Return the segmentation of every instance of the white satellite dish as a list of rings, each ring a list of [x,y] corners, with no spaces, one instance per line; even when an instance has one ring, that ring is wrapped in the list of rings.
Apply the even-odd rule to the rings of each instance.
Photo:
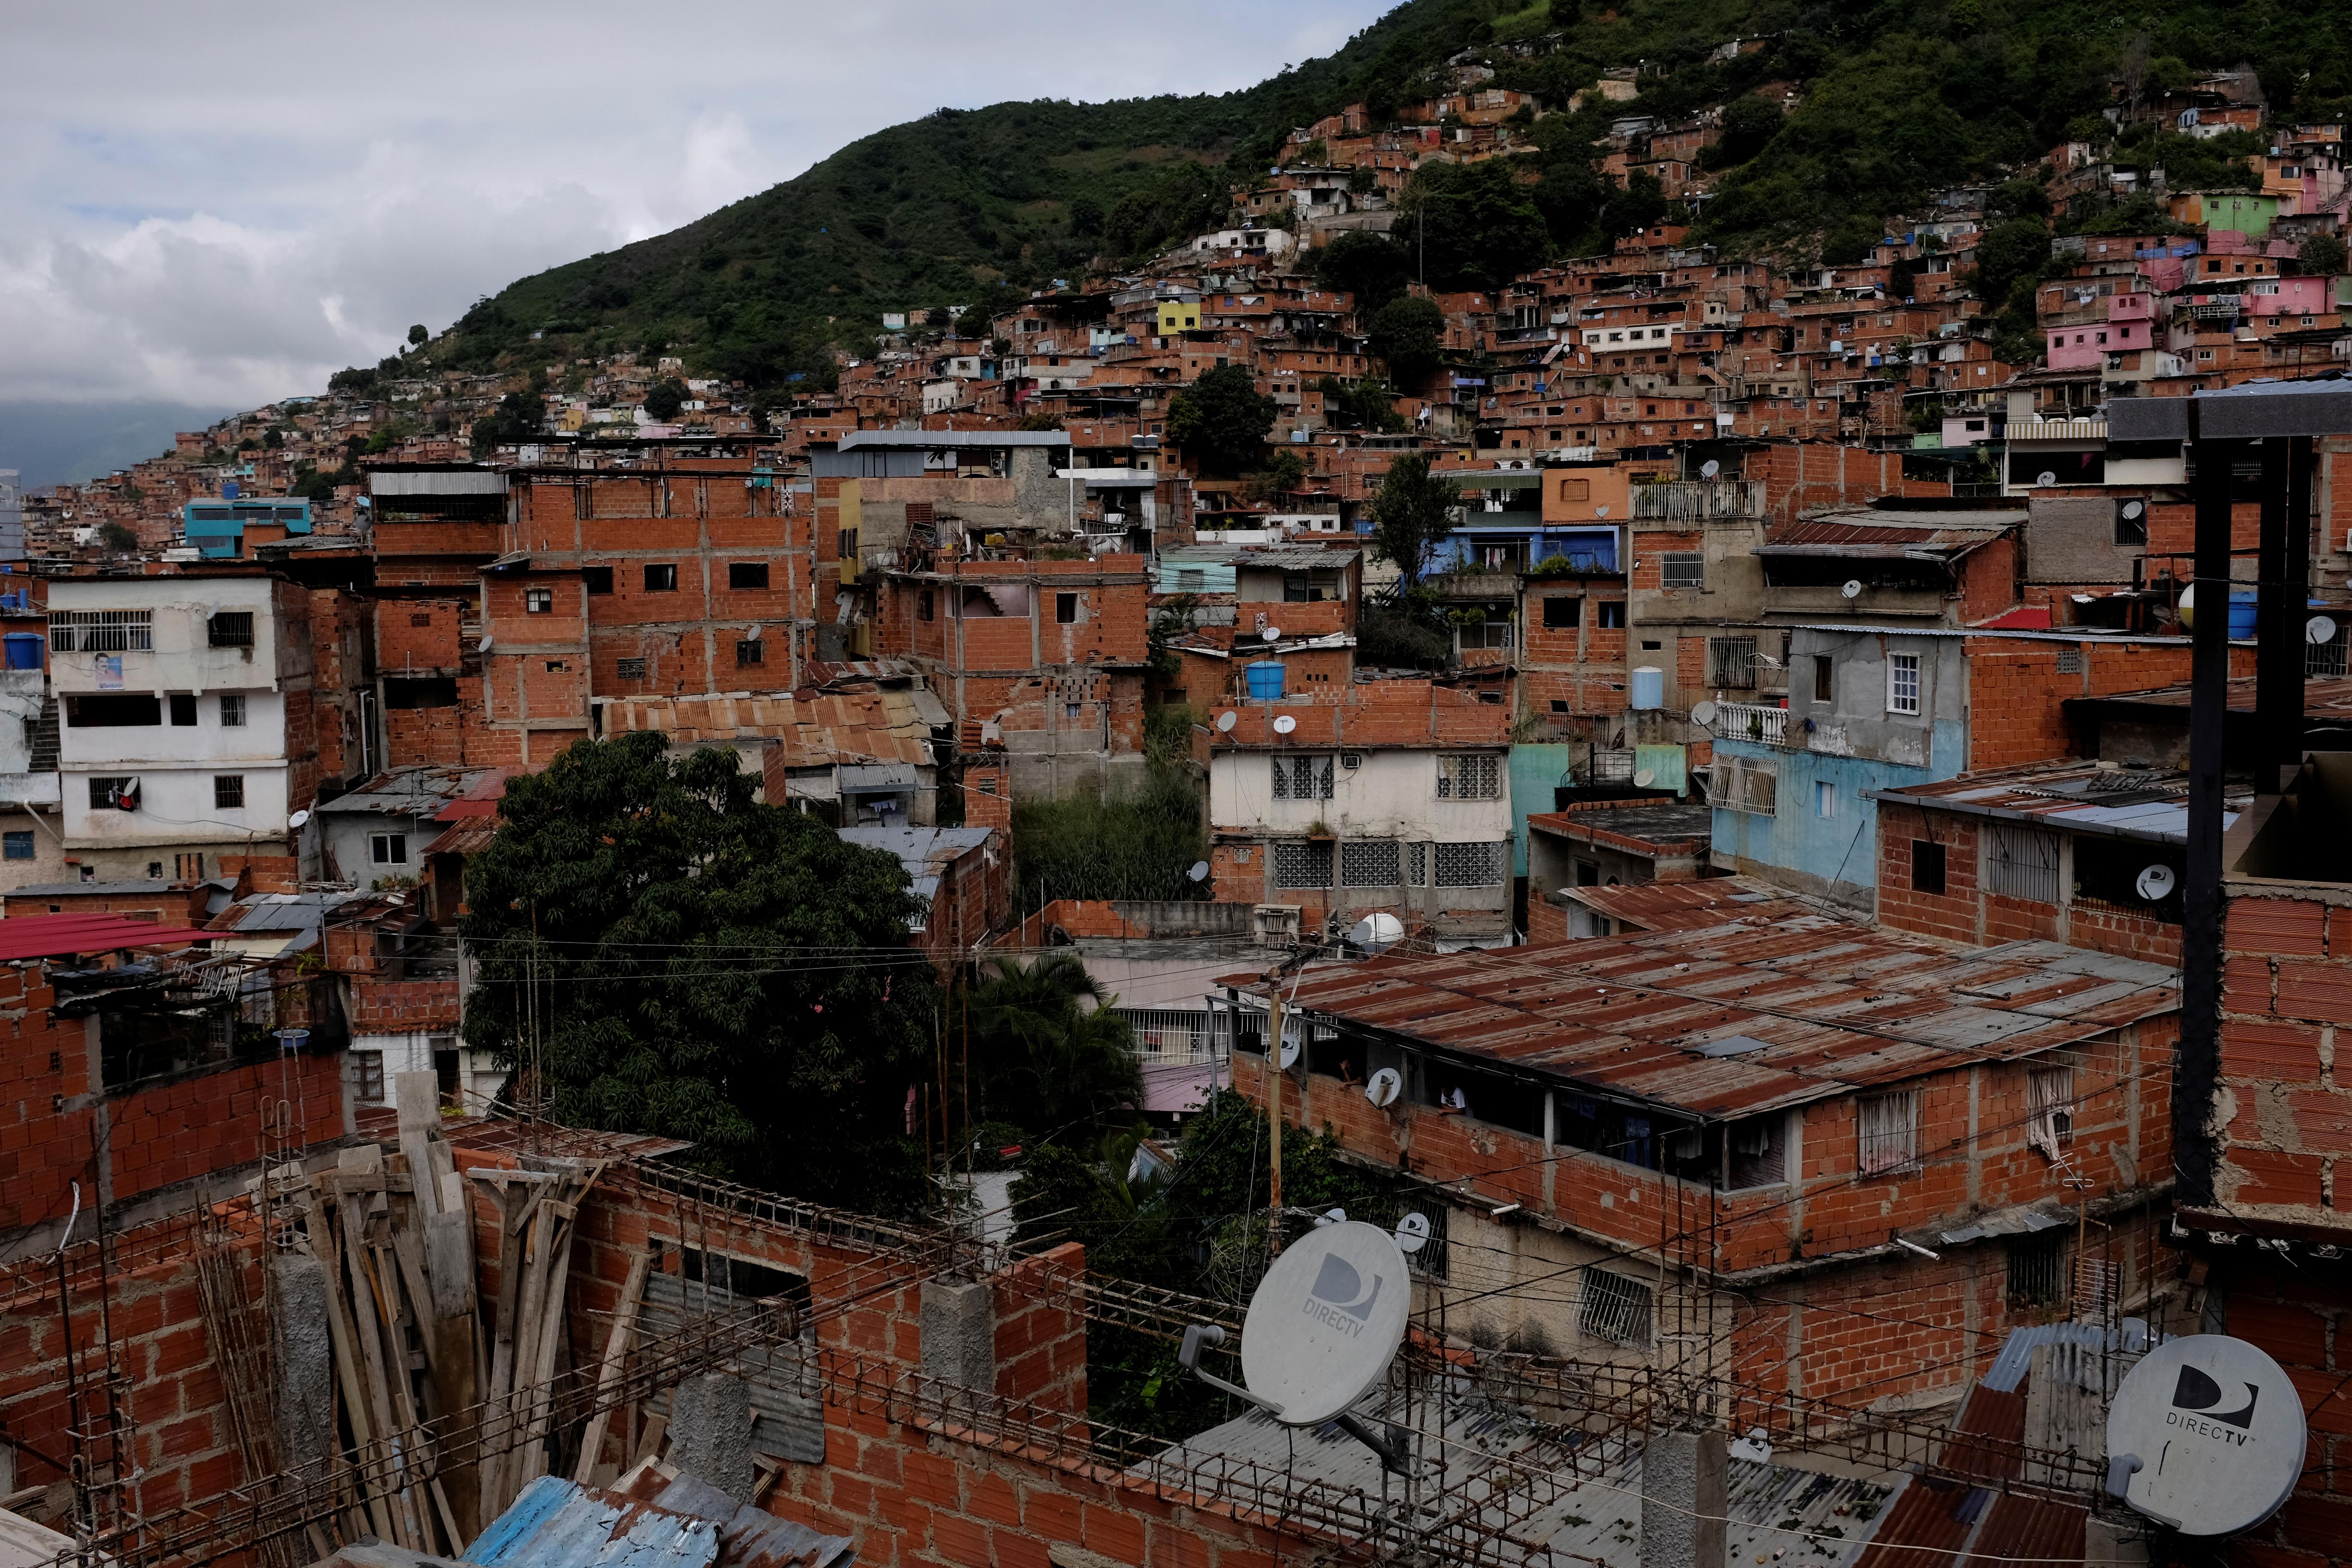
[[[1858,580],[1848,579],[1842,586],[1840,590],[1843,596],[1850,600],[1858,597],[1863,590],[1863,584]]]
[[[756,641],[761,639],[762,633],[762,628],[755,625],[746,629],[744,636],[745,640]]]
[[[2242,1341],[2219,1334],[2177,1338],[2155,1348],[2125,1377],[2112,1402],[2107,1424],[2108,1489],[2133,1509],[2187,1535],[2213,1538],[2246,1529],[2271,1516],[2294,1490],[2305,1461],[2307,1428],[2298,1390],[2272,1357]]]
[[[1346,1223],[1347,1215],[1344,1208],[1336,1207],[1315,1218],[1313,1224],[1318,1227],[1337,1224]]]
[[[2145,514],[2145,503],[2138,500],[2130,500],[2124,502],[2121,509],[2122,516],[2127,521],[2137,521]]]
[[[2162,864],[2151,864],[2141,870],[2136,879],[2135,887],[2140,897],[2150,901],[2160,900],[2173,890],[2177,881],[2176,873],[2168,867]]]
[[[1389,1232],[1360,1221],[1316,1227],[1288,1247],[1266,1273],[1252,1300],[1244,1322],[1242,1354],[1243,1377],[1252,1395],[1265,1402],[1283,1425],[1317,1426],[1342,1414],[1381,1379],[1404,1338],[1411,1297],[1402,1251]]]
[[[481,639],[478,645],[478,652],[487,653],[491,650],[493,644],[493,639],[492,636],[486,634]]]
[[[2182,589],[2177,606],[2180,620],[2184,626],[2193,628],[2194,621],[2195,584],[2191,584]]]
[[[1211,870],[1210,863],[1205,860],[1197,860],[1187,869],[1186,876],[1189,880],[1197,883],[1206,879]]]
[[[1365,1088],[1365,1098],[1377,1108],[1385,1108],[1395,1101],[1402,1093],[1402,1081],[1400,1073],[1394,1068],[1383,1068],[1372,1074]]]
[[[292,814],[289,819],[289,827],[299,828],[306,825],[311,815],[309,810],[300,810]]]
[[[1596,506],[1594,510],[1596,518],[1606,518],[1609,513],[1609,507],[1605,506]]]
[[[1229,710],[1219,714],[1215,721],[1215,727],[1221,732],[1231,732],[1237,722],[1237,713]]]
[[[1711,459],[1701,464],[1700,473],[1704,479],[1714,479],[1720,471],[1720,465],[1717,461]]]
[[[1633,782],[1637,787],[1645,788],[1650,787],[1654,781],[1655,775],[1654,770],[1644,769],[1635,772]]]
[[[1296,1066],[1302,1051],[1304,1041],[1303,1034],[1290,1028],[1286,1028],[1281,1041],[1280,1066],[1286,1069]]]
[[[1402,938],[1404,931],[1403,924],[1395,916],[1381,912],[1375,912],[1358,921],[1349,932],[1349,942],[1361,950],[1375,954],[1381,952]]]
[[[2054,488],[2058,482],[2058,478],[2054,471],[2043,470],[2037,476],[2036,484],[2038,488]]]
[[[2334,639],[2336,630],[2336,623],[2329,617],[2323,616],[2314,616],[2307,620],[2305,630],[2307,642],[2315,645],[2323,645]]]
[[[1283,634],[1277,626],[1268,625],[1258,633],[1261,638],[1270,644],[1278,641]]]
[[[1276,717],[1273,721],[1273,728],[1277,733],[1286,734],[1291,733],[1297,728],[1297,720],[1293,715],[1284,714]]]
[[[1431,1231],[1431,1224],[1425,1215],[1417,1212],[1405,1214],[1399,1221],[1393,1236],[1401,1249],[1408,1255],[1417,1252],[1428,1240]]]
[[[1702,726],[1711,725],[1717,714],[1717,704],[1710,700],[1703,700],[1693,707],[1690,713],[1692,721]]]

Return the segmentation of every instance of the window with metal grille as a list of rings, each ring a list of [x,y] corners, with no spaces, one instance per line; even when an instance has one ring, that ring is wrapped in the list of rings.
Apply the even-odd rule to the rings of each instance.
[[[2057,833],[2009,824],[1991,823],[1988,826],[1987,889],[1992,894],[2049,904],[2059,902],[2061,846]]]
[[[2011,1307],[2053,1309],[2064,1307],[2067,1297],[2066,1258],[2068,1237],[2063,1228],[2014,1239],[2007,1245],[2006,1295]]]
[[[1402,859],[1399,845],[1392,841],[1371,840],[1349,842],[1342,845],[1340,855],[1340,885],[1347,887],[1386,887],[1402,885]]]
[[[208,617],[207,631],[208,646],[218,648],[232,647],[250,648],[255,645],[254,616],[252,612],[219,612]]]
[[[1777,815],[1777,760],[1724,756],[1718,753],[1711,777],[1714,786],[1710,791],[1713,804],[1728,809],[1759,815]]]
[[[1915,715],[1920,713],[1920,684],[1919,656],[1911,654],[1889,655],[1887,682],[1887,711],[1899,714]]]
[[[1408,1263],[1412,1269],[1430,1279],[1443,1280],[1449,1279],[1450,1264],[1448,1241],[1450,1209],[1443,1203],[1429,1202],[1412,1211],[1420,1214],[1428,1221],[1429,1230],[1422,1247],[1408,1256]]]
[[[2337,633],[2325,643],[2305,643],[2305,677],[2322,677],[2341,678],[2347,674],[2347,647],[2351,641],[2340,627]]]
[[[1507,858],[1503,852],[1507,847],[1506,843],[1490,842],[1435,844],[1435,885],[1439,887],[1472,888],[1493,886],[1504,881]]]
[[[1276,887],[1284,889],[1327,889],[1332,887],[1333,868],[1333,845],[1327,842],[1278,842],[1273,846]]]
[[[623,658],[616,660],[615,668],[616,679],[626,680],[645,679],[647,670],[647,661],[642,658]]]
[[[1917,1090],[1862,1097],[1857,1105],[1859,1169],[1865,1175],[1895,1174],[1916,1170],[1918,1164]]]
[[[1330,754],[1276,756],[1273,760],[1273,795],[1275,799],[1329,799],[1333,797],[1335,779],[1335,759]]]
[[[1438,760],[1437,797],[1441,799],[1496,799],[1500,793],[1500,759],[1490,756],[1441,756]]]
[[[1428,886],[1429,843],[1415,840],[1407,846],[1407,868],[1409,886]]]
[[[739,639],[735,645],[735,660],[738,668],[757,667],[764,664],[764,641],[761,639]]]
[[[116,808],[118,795],[131,788],[134,779],[129,776],[103,776],[92,775],[88,780],[89,807],[94,810]]]
[[[216,809],[242,809],[246,804],[245,775],[215,775],[214,779],[215,805]]]
[[[362,1101],[380,1102],[384,1099],[385,1083],[383,1051],[353,1051],[350,1053],[353,1066],[354,1080],[356,1097]]]
[[[769,587],[770,568],[767,563],[730,563],[729,568],[729,586],[730,590],[763,590]]]
[[[1947,854],[1945,845],[1927,840],[1913,840],[1911,844],[1911,887],[1915,892],[1939,895],[1946,893]]]
[[[1752,689],[1756,683],[1757,640],[1753,637],[1709,638],[1709,685],[1726,689]]]
[[[2075,1103],[2073,1066],[2063,1063],[2028,1069],[2029,1143],[2056,1159],[2060,1145],[2072,1141]]]
[[[1698,552],[1664,552],[1662,561],[1662,586],[1667,588],[1703,588],[1705,576],[1703,554]]]
[[[1621,1346],[1638,1347],[1650,1345],[1653,1336],[1654,1292],[1651,1286],[1594,1265],[1581,1270],[1582,1289],[1579,1321],[1580,1332],[1589,1338]]]
[[[49,618],[51,652],[80,652],[152,651],[152,610],[130,611],[72,611],[53,613]]]

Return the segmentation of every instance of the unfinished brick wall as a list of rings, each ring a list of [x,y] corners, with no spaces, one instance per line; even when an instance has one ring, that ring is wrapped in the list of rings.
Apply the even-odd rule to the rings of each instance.
[[[1963,642],[1969,674],[1969,771],[2087,754],[2086,738],[2075,736],[2066,720],[2063,703],[2072,698],[2151,689],[2184,682],[2189,678],[2189,650],[2187,645],[1970,637]]]
[[[1741,471],[1746,479],[1766,483],[1768,513],[1776,523],[1792,521],[1801,511],[1819,507],[1860,505],[1884,496],[1939,497],[1950,495],[1949,481],[1905,479],[1900,452],[1873,452],[1847,446],[1801,442],[1774,442],[1746,456]]]
[[[1527,584],[1517,654],[1520,711],[1544,721],[1564,721],[1623,713],[1628,707],[1625,629],[1601,626],[1602,603],[1615,603],[1621,622],[1625,611],[1623,584],[1612,579],[1529,579]],[[1576,600],[1576,626],[1547,625],[1547,600]]]
[[[2221,1142],[2216,1196],[2238,1215],[2339,1227],[2338,1159],[2352,1149],[2352,1084],[2344,1083],[2336,1064],[2341,1025],[2352,1016],[2352,910],[2308,898],[2255,896],[2233,888],[2225,910],[2221,1076],[2224,1087],[2215,1116]]]

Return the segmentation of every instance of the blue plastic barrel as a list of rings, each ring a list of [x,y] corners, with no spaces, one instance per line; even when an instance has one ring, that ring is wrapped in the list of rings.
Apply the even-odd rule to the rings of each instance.
[[[1251,700],[1277,700],[1285,694],[1285,663],[1275,659],[1250,662],[1244,668],[1247,694]]]
[[[1642,666],[1634,668],[1631,673],[1631,708],[1637,710],[1654,710],[1663,708],[1663,669],[1657,667]]]
[[[2232,591],[2230,605],[2228,637],[2232,640],[2250,640],[2257,636],[2257,610],[2255,591]]]
[[[5,634],[5,639],[6,668],[10,669],[37,670],[42,668],[45,638],[41,634],[18,632]]]

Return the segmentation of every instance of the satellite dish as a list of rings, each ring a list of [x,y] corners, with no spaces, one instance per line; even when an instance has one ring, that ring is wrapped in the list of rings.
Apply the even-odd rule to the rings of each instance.
[[[1273,721],[1273,727],[1276,733],[1286,734],[1291,733],[1297,728],[1297,720],[1293,715],[1284,714],[1276,717]]]
[[[1402,1077],[1395,1068],[1383,1068],[1372,1074],[1365,1088],[1365,1096],[1376,1108],[1386,1108],[1400,1097],[1402,1090]]]
[[[744,635],[746,640],[757,641],[761,637],[762,628],[756,625],[748,628]]]
[[[1302,1050],[1304,1042],[1303,1034],[1286,1027],[1281,1044],[1280,1065],[1285,1070],[1297,1065]]]
[[[1348,1220],[1344,1208],[1336,1207],[1315,1218],[1313,1223],[1318,1227],[1344,1223]]]
[[[2124,502],[2122,508],[2122,516],[2127,521],[2136,521],[2145,514],[2145,503],[2138,500],[2130,500]]]
[[[2058,482],[2058,478],[2054,471],[2043,470],[2037,476],[2036,484],[2038,488],[2054,488]]]
[[[1769,1463],[1773,1455],[1767,1429],[1761,1426],[1751,1427],[1747,1436],[1727,1445],[1727,1452],[1729,1457],[1759,1463]]]
[[[1703,700],[1693,707],[1690,713],[1692,721],[1702,726],[1711,725],[1717,714],[1717,704],[1710,700]]]
[[[1187,870],[1185,874],[1188,879],[1196,883],[1202,881],[1209,876],[1211,868],[1209,861],[1197,859]]]
[[[1857,597],[1863,590],[1863,584],[1858,580],[1849,579],[1842,586],[1840,591],[1843,596],[1850,600]]]
[[[2150,901],[2160,900],[2173,890],[2177,882],[2176,875],[2170,868],[2160,863],[2148,865],[2139,872],[2136,879],[2135,886],[2140,897]]]
[[[1358,921],[1349,933],[1349,941],[1361,950],[1375,954],[1384,952],[1404,935],[1403,924],[1395,917],[1386,913],[1375,912]]]
[[[1636,772],[1633,782],[1637,787],[1647,788],[1654,782],[1655,775],[1654,770],[1643,769]]]
[[[2336,630],[2336,623],[2326,616],[2315,616],[2307,620],[2305,630],[2307,642],[2315,645],[2323,645],[2334,639]]]
[[[491,650],[493,644],[493,638],[491,635],[487,634],[481,638],[478,647],[478,652],[487,653]]]
[[[1409,1255],[1418,1251],[1429,1238],[1432,1227],[1426,1216],[1417,1211],[1404,1215],[1399,1221],[1393,1237],[1402,1251]]]
[[[1714,479],[1720,471],[1720,462],[1711,459],[1702,463],[1700,470],[1702,478],[1708,479]]]
[[[1609,513],[1609,507],[1605,506],[1597,506],[1594,510],[1596,518],[1606,518]]]
[[[1228,710],[1218,715],[1214,724],[1219,732],[1230,733],[1237,722],[1237,713]]]
[[[2180,620],[2184,626],[2194,628],[2194,618],[2195,586],[2192,583],[2182,590],[2177,606]]]
[[[311,815],[309,810],[300,810],[292,814],[289,819],[289,827],[299,828],[306,825]]]
[[[2107,1424],[2108,1489],[2135,1510],[2185,1534],[2201,1537],[2227,1535],[2259,1523],[2281,1507],[2298,1481],[2305,1458],[2307,1429],[2298,1389],[2272,1358],[2246,1342],[2222,1335],[2196,1335],[2171,1340],[2149,1352],[2123,1381],[2111,1404]]]
[[[1270,644],[1278,641],[1282,634],[1279,626],[1268,625],[1258,633],[1261,638]]]
[[[1251,1394],[1273,1405],[1277,1420],[1291,1426],[1317,1426],[1342,1414],[1381,1379],[1405,1335],[1411,1297],[1402,1251],[1388,1231],[1360,1222],[1344,1222],[1313,1229],[1286,1250],[1267,1272],[1252,1300],[1244,1323],[1242,1358],[1244,1379]]]

